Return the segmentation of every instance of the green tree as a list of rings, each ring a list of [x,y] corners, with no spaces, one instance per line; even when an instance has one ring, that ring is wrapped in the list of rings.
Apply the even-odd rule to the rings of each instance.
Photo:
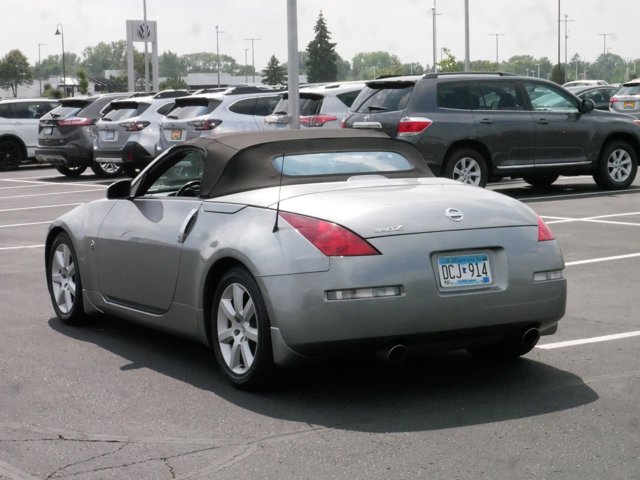
[[[402,65],[402,75],[421,75],[425,73],[425,69],[424,68],[421,64],[414,62],[410,63],[407,63]]]
[[[82,95],[86,95],[88,93],[88,89],[89,85],[86,73],[84,71],[80,70],[77,74],[78,80],[79,78],[78,90]]]
[[[272,55],[267,66],[261,73],[264,77],[261,83],[269,85],[281,85],[287,83],[286,71],[284,67],[280,65],[275,55]]]
[[[186,69],[183,61],[177,54],[170,51],[168,51],[159,56],[159,66],[160,76],[163,76],[171,78],[177,78],[186,75]]]
[[[377,77],[381,75],[393,75],[402,73],[402,64],[397,56],[383,51],[377,51],[373,52],[362,52],[355,55],[352,60],[351,65],[351,72],[350,77],[355,80],[369,79]]]
[[[184,90],[188,89],[188,85],[185,80],[179,77],[170,77],[165,80],[159,84],[160,90],[173,89],[184,89]]]
[[[462,70],[460,62],[456,58],[451,52],[449,48],[442,48],[442,57],[441,61],[437,65],[439,71],[444,72],[454,72]]]
[[[336,43],[330,42],[330,35],[323,15],[321,11],[314,27],[315,37],[308,45],[306,50],[308,57],[306,67],[307,80],[312,83],[319,82],[328,82],[337,80],[337,68],[336,64],[337,56],[335,49]]]
[[[18,86],[23,84],[30,85],[33,83],[33,74],[32,69],[25,55],[20,50],[14,49],[5,55],[0,61],[0,87],[12,90],[13,97],[17,97],[17,92]]]
[[[86,47],[82,53],[83,59],[81,63],[82,68],[86,70],[90,75],[103,77],[106,70],[118,70],[126,68],[126,41],[121,40],[109,43],[101,42],[92,47]]]
[[[337,80],[346,80],[349,78],[351,71],[351,66],[349,61],[345,60],[339,55],[336,53]]]
[[[566,79],[565,70],[563,65],[561,64],[557,64],[553,66],[550,79],[554,82],[560,85],[564,84]]]

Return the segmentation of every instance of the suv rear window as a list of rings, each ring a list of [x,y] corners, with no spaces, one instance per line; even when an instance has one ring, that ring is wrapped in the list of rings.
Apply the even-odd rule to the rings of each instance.
[[[615,94],[620,96],[625,95],[639,95],[640,93],[640,84],[636,84],[632,85],[624,86]]]
[[[300,116],[308,116],[317,115],[320,111],[324,97],[322,95],[305,93],[300,93]],[[288,113],[288,97],[285,93],[274,109],[274,113]]]
[[[200,99],[193,98],[186,100],[177,99],[174,107],[166,114],[167,118],[174,119],[183,119],[196,117],[206,115],[214,111],[222,102],[222,100],[216,99],[208,99],[204,98]]]
[[[150,106],[148,103],[130,102],[112,102],[109,106],[107,111],[103,118],[105,120],[117,121],[138,116]]]
[[[374,85],[365,87],[358,97],[356,102],[354,102],[352,110],[359,113],[371,113],[403,110],[406,106],[415,84],[399,83],[397,84],[386,84]]]

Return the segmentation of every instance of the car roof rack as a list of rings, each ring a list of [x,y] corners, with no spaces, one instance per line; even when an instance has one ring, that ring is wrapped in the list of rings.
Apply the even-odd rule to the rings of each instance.
[[[433,72],[427,73],[421,78],[438,78],[441,76],[464,75],[477,75],[500,76],[517,76],[516,74],[508,72],[496,71],[498,72],[474,71],[470,71],[468,72]]]

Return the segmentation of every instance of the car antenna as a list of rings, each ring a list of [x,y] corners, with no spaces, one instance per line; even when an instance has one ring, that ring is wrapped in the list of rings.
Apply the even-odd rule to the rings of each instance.
[[[282,161],[280,169],[280,175],[278,193],[278,197],[276,211],[275,221],[274,226],[272,232],[273,233],[277,232],[279,229],[278,221],[279,217],[280,202],[281,196],[281,191],[283,178],[284,164],[285,156],[286,155],[282,154]]]

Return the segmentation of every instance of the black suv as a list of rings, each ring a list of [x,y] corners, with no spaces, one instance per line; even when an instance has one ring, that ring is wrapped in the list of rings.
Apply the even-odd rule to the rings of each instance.
[[[394,77],[371,80],[356,99],[342,127],[378,129],[393,137],[404,139],[416,145],[434,173],[478,186],[485,186],[489,178],[518,177],[537,187],[549,186],[561,175],[591,174],[602,189],[622,189],[628,187],[635,178],[640,150],[640,121],[627,115],[595,110],[592,100],[580,100],[554,83],[540,79],[501,73],[430,73],[423,76]]]

